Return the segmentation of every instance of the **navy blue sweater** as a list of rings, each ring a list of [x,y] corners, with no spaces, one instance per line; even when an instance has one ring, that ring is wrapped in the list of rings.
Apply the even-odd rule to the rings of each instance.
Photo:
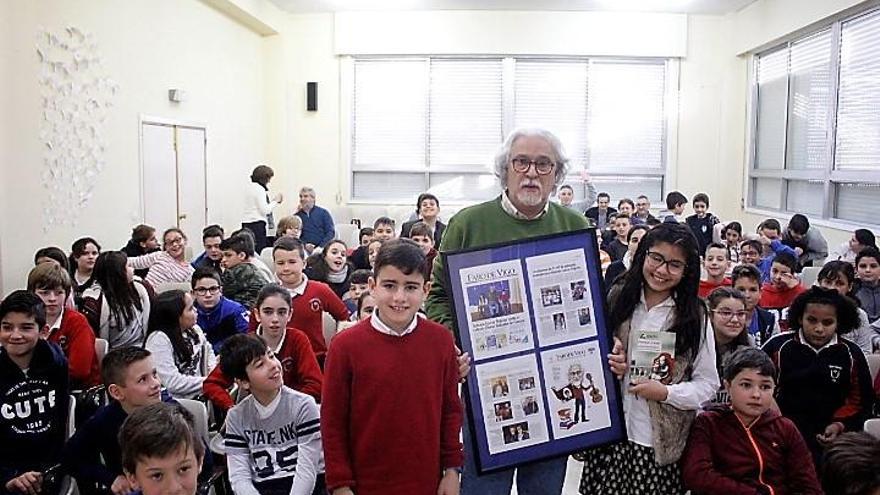
[[[330,214],[327,210],[316,205],[307,213],[301,209],[296,214],[303,222],[300,238],[303,243],[310,243],[316,246],[322,246],[335,238],[335,227],[334,222]]]

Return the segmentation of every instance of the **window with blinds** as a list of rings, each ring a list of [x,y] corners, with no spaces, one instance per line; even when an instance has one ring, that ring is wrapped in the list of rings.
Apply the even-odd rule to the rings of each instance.
[[[804,36],[758,54],[755,58],[753,102],[754,112],[749,205],[764,209],[804,213],[810,217],[844,221],[861,225],[879,225],[875,212],[880,206],[880,56],[880,10],[873,10],[832,23]]]
[[[400,202],[410,203],[420,192],[429,191],[446,200],[466,202],[487,199],[500,192],[492,170],[494,155],[506,134],[518,127],[545,127],[561,138],[572,163],[572,183],[579,197],[585,193],[579,170],[589,169],[596,187],[618,197],[646,194],[655,202],[662,198],[666,167],[667,89],[667,60],[488,58],[418,57],[378,58],[354,58],[351,164],[352,200]]]

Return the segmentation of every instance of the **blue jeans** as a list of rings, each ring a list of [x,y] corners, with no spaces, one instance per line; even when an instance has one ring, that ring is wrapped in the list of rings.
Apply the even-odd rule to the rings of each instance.
[[[532,463],[513,469],[508,469],[479,475],[476,468],[475,458],[476,452],[466,422],[463,429],[463,437],[465,460],[461,484],[460,495],[509,495],[513,485],[514,472],[516,473],[517,491],[518,495],[561,495],[565,479],[567,463],[567,456],[560,457]]]

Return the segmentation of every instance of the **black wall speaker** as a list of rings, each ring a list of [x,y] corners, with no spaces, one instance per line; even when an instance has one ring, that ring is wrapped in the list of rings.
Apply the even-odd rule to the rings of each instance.
[[[317,82],[307,82],[307,111],[317,111],[318,107],[317,103],[318,99],[317,90],[318,92]]]

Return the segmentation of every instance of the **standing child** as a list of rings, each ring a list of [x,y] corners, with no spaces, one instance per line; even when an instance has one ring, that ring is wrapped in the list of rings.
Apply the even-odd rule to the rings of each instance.
[[[880,251],[874,248],[864,248],[856,257],[856,263],[857,275],[859,282],[855,294],[859,301],[862,308],[867,314],[870,322],[874,322],[880,319]]]
[[[663,217],[663,223],[682,223],[685,221],[682,217],[684,209],[688,202],[686,197],[680,191],[673,191],[668,193],[666,197],[667,214]]]
[[[763,350],[770,356],[780,373],[775,397],[781,413],[792,420],[801,432],[818,466],[823,449],[843,431],[859,431],[872,410],[873,392],[870,375],[864,354],[855,344],[840,336],[857,328],[859,323],[855,303],[833,290],[813,287],[796,298],[789,311],[789,323],[792,331],[777,335],[764,345]]]
[[[685,485],[694,495],[722,493],[726,495],[779,494],[822,495],[806,444],[794,424],[771,408],[775,384],[776,370],[771,360],[760,349],[742,348],[732,354],[724,367],[724,386],[730,397],[730,404],[718,406],[696,417],[682,461]]]
[[[771,312],[758,306],[761,296],[761,274],[755,266],[750,264],[743,264],[733,269],[731,277],[733,287],[745,296],[745,308],[749,316],[745,323],[748,333],[754,344],[759,347],[774,335],[780,332],[775,315]]]
[[[131,345],[141,346],[143,342],[150,314],[150,295],[143,282],[134,278],[133,268],[127,266],[127,257],[123,252],[110,251],[100,254],[95,265],[95,284],[83,293],[83,312],[97,336],[108,341],[110,350]]]
[[[282,238],[277,240],[273,248],[273,257],[276,274],[283,287],[290,292],[292,299],[291,307],[292,317],[287,326],[302,330],[308,337],[317,358],[322,368],[327,348],[323,331],[323,313],[326,312],[338,322],[347,321],[350,315],[343,302],[326,284],[311,280],[304,274],[304,247],[300,240],[288,238]]]
[[[794,256],[787,253],[780,253],[775,256],[772,263],[770,280],[763,284],[761,298],[759,303],[761,307],[774,312],[781,329],[788,329],[787,309],[791,305],[795,298],[806,290],[801,284],[795,273],[797,266],[797,261]]]
[[[129,484],[133,490],[138,491],[143,495],[195,495],[198,487],[198,477],[205,453],[205,447],[201,439],[197,436],[193,425],[194,419],[191,413],[178,404],[157,403],[140,409],[127,418],[120,431],[119,438],[122,455],[122,464]]]
[[[27,284],[28,290],[36,294],[43,301],[49,326],[48,340],[62,348],[69,365],[70,385],[71,390],[83,390],[100,383],[99,364],[95,349],[95,335],[84,315],[72,308],[65,307],[65,302],[71,292],[71,282],[68,274],[58,265],[51,263],[45,263],[32,269],[28,276]]]
[[[686,223],[693,233],[697,240],[700,253],[705,253],[709,244],[713,242],[712,238],[715,225],[719,223],[718,218],[708,212],[709,202],[709,198],[707,194],[703,193],[697,193],[692,200],[692,206],[695,214],[687,217]]]
[[[325,494],[322,469],[321,433],[318,407],[313,397],[284,386],[282,365],[273,352],[260,337],[251,334],[234,338],[237,345],[225,345],[221,365],[224,374],[234,378],[250,395],[230,410],[226,420],[225,444],[230,482],[235,495],[321,495]]]
[[[679,461],[693,419],[701,405],[714,396],[719,387],[713,334],[708,328],[708,314],[705,304],[697,296],[700,273],[700,259],[695,239],[687,226],[674,223],[664,223],[649,231],[642,240],[633,260],[633,267],[609,296],[611,312],[609,322],[615,333],[614,347],[608,363],[621,382],[624,412],[629,441],[588,451],[580,484],[581,494],[610,493],[621,495],[637,495],[645,493],[683,494]],[[644,330],[671,332],[675,334],[675,365],[664,381],[637,379],[630,374],[626,352],[634,347],[639,333]]]
[[[350,288],[350,274],[353,269],[347,262],[347,248],[345,242],[335,238],[324,246],[320,256],[313,256],[309,258],[305,272],[310,279],[326,283],[339,298],[343,298]]]
[[[701,279],[698,292],[698,296],[705,299],[715,288],[723,286],[728,286],[732,283],[726,275],[730,265],[727,248],[722,244],[716,243],[710,243],[704,251],[705,255],[703,265],[706,275],[705,280]]]
[[[843,296],[850,298],[858,305],[858,301],[853,294],[853,289],[855,281],[855,272],[852,264],[844,261],[830,261],[823,266],[817,277],[817,284],[823,288],[836,290]],[[858,328],[843,336],[856,344],[867,354],[871,354],[880,344],[880,333],[876,332],[869,322],[867,314],[861,308],[857,308],[860,323]]]
[[[160,378],[167,390],[173,397],[193,399],[202,393],[202,382],[216,364],[216,359],[211,346],[196,323],[197,319],[192,296],[180,290],[171,290],[160,294],[155,302],[150,319],[148,333],[144,347],[151,352],[154,357]]]
[[[223,284],[223,296],[239,303],[248,308],[252,308],[260,289],[269,282],[258,270],[256,266],[248,262],[250,256],[248,252],[248,240],[242,235],[233,235],[221,242],[220,249],[224,252],[221,264],[224,269],[222,278]]]
[[[222,279],[220,273],[210,266],[206,266],[196,269],[191,284],[195,302],[194,306],[197,312],[197,323],[217,353],[225,339],[235,334],[247,332],[248,326],[248,309],[239,303],[229,299],[222,295]]]
[[[53,494],[58,487],[44,486],[42,472],[55,465],[60,459],[60,451],[65,441],[69,399],[68,365],[60,348],[44,339],[48,333],[44,304],[38,296],[30,292],[19,290],[11,293],[0,304],[0,412],[0,493],[25,494]]]
[[[370,288],[378,306],[372,317],[337,335],[328,354],[321,412],[323,441],[327,470],[327,485],[334,495],[374,495],[451,495],[459,493],[459,468],[464,461],[459,436],[462,420],[462,408],[457,389],[459,374],[455,348],[450,331],[417,315],[430,286],[421,270],[425,255],[412,241],[401,239],[385,243],[378,255]]]

